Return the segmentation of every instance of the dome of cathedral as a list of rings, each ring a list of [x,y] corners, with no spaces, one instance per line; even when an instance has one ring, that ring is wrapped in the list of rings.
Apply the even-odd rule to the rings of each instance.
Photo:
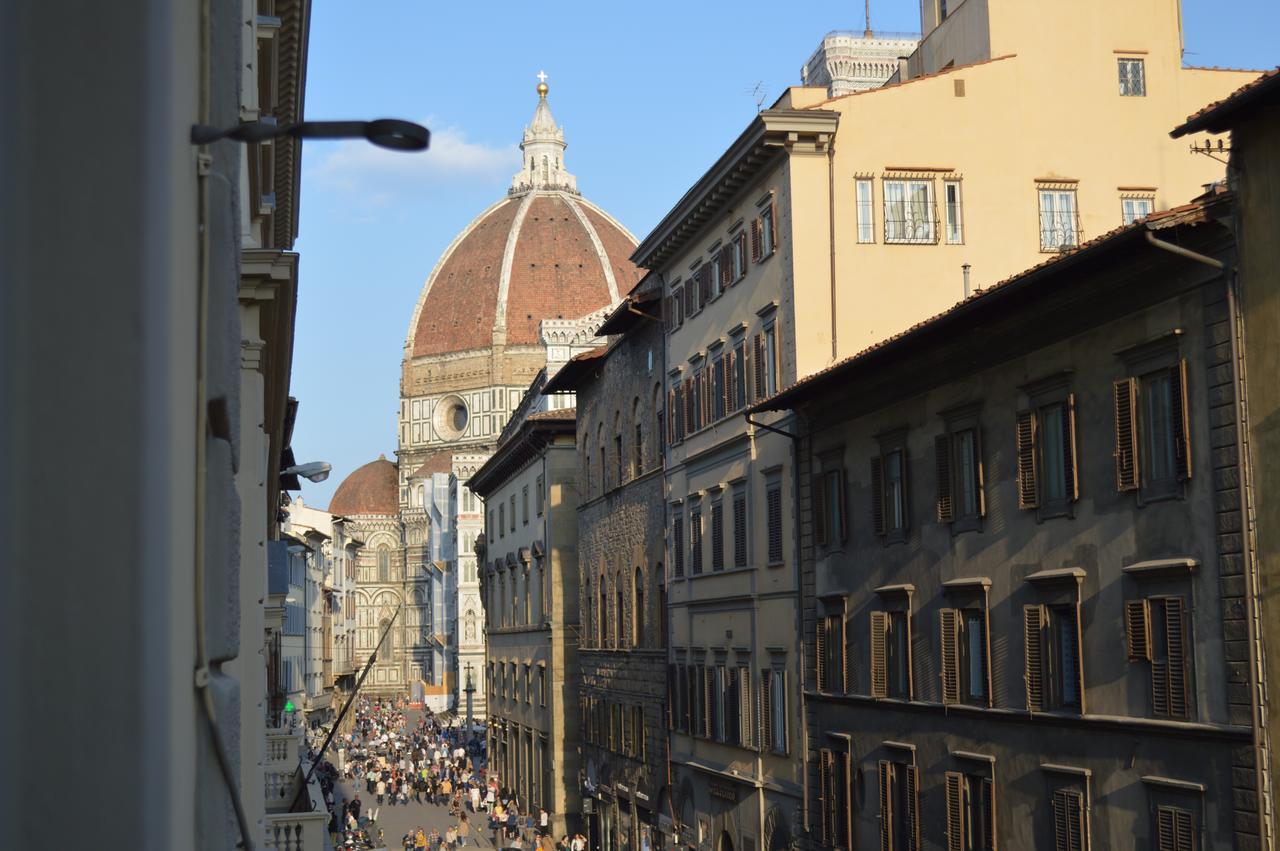
[[[628,258],[638,243],[620,223],[578,194],[575,177],[564,169],[564,134],[551,117],[543,84],[534,120],[524,131],[522,170],[514,176],[508,196],[481,213],[448,247],[427,280],[414,311],[406,344],[407,359],[504,345],[508,346],[539,345],[539,324],[546,319],[575,319],[618,301],[642,276]]]
[[[399,512],[398,475],[396,465],[381,455],[377,460],[361,466],[346,477],[336,490],[328,508],[329,513],[344,516],[379,515],[395,515]]]

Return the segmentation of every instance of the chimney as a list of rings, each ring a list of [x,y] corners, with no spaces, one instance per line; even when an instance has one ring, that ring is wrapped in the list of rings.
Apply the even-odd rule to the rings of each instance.
[[[971,294],[971,287],[970,278],[971,264],[966,263],[962,265],[963,281],[964,297],[967,299]]]
[[[898,82],[902,83],[908,80],[908,56],[898,56]]]

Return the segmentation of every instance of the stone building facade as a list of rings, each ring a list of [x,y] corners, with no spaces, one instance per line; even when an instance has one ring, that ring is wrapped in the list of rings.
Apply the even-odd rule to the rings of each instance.
[[[671,795],[667,780],[666,700],[667,666],[665,539],[666,517],[662,463],[663,429],[661,288],[656,278],[646,278],[607,319],[599,331],[610,343],[574,359],[554,376],[543,392],[573,391],[577,401],[578,474],[581,500],[578,510],[579,665],[581,686],[579,694],[581,769],[577,782],[584,801],[590,802],[584,817],[591,846],[605,851],[639,851],[671,846]],[[605,465],[592,465],[604,445]]]
[[[939,316],[797,384],[753,410],[795,409],[800,460],[809,834],[821,847],[1100,848],[1260,848],[1258,776],[1267,734],[1257,722],[1245,672],[1257,662],[1247,632],[1248,611],[1241,559],[1236,384],[1224,267],[1236,262],[1226,202],[1210,200],[1154,216],[978,294]]]
[[[488,769],[527,813],[539,807],[551,814],[550,827],[556,837],[580,827],[581,799],[578,789],[578,600],[577,517],[578,493],[573,408],[533,413],[509,424],[495,453],[470,480],[469,487],[484,500],[487,512],[485,534],[478,552],[483,564],[482,585],[487,637]]]

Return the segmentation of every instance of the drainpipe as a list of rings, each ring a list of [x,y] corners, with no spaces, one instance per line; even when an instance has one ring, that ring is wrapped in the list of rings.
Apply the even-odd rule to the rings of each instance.
[[[1244,367],[1244,345],[1241,314],[1239,309],[1238,276],[1221,261],[1155,237],[1149,229],[1143,234],[1147,242],[1154,247],[1225,272],[1230,345],[1234,378],[1232,385],[1236,429],[1239,505],[1241,521],[1243,569],[1245,582],[1246,618],[1251,659],[1248,664],[1251,712],[1253,716],[1252,735],[1255,763],[1255,793],[1257,798],[1259,835],[1262,847],[1268,849],[1275,847],[1270,818],[1271,804],[1269,776],[1270,771],[1264,687],[1263,652],[1260,628],[1260,594],[1253,518],[1250,507],[1252,484],[1248,447],[1246,393]]]
[[[836,362],[838,355],[837,335],[838,331],[837,304],[836,247],[835,212],[835,201],[834,146],[835,136],[833,132],[827,146],[828,172],[828,193],[829,207],[828,211],[829,227],[829,270],[831,297],[831,362]]]

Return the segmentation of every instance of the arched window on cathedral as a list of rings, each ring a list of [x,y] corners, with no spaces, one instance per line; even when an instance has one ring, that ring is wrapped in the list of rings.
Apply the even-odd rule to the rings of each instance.
[[[637,566],[634,573],[632,617],[632,647],[644,647],[644,623],[645,617],[643,580],[641,568]]]
[[[599,580],[599,609],[598,626],[597,647],[602,649],[606,647],[609,633],[609,603],[605,578],[602,573]]]
[[[386,582],[390,581],[390,552],[388,547],[384,544],[379,546],[377,551],[378,577],[378,582]]]
[[[616,607],[613,640],[613,646],[617,649],[624,648],[626,638],[624,596],[625,587],[622,573],[620,572],[616,575],[615,588]]]

